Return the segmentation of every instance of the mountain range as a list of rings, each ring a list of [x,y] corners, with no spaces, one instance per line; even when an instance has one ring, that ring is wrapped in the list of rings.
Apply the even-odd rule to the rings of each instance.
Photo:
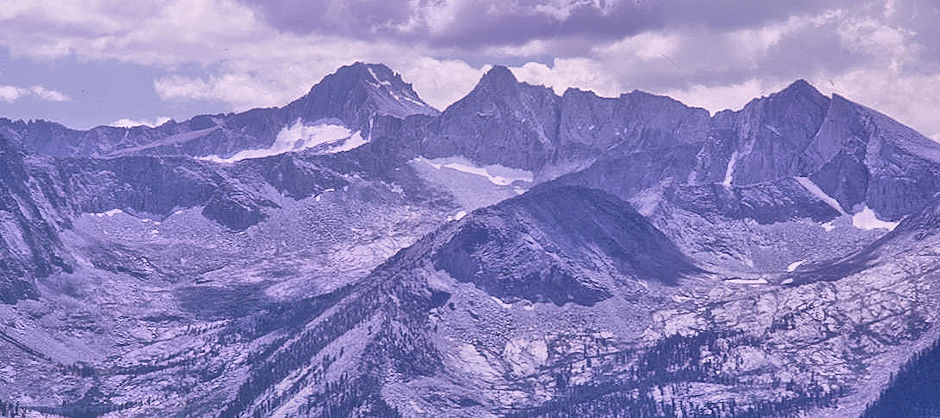
[[[940,144],[880,113],[836,94],[826,97],[803,79],[734,111],[714,113],[640,90],[609,98],[572,88],[557,96],[551,88],[519,82],[508,68],[494,65],[467,95],[441,112],[424,102],[403,78],[384,65],[355,63],[328,75],[305,95],[283,107],[201,116],[151,127],[70,129],[54,122],[0,120],[0,349],[0,415],[139,416],[930,416],[940,413],[940,399],[922,391],[913,401],[902,401],[909,388],[929,385],[938,338],[940,247]]]

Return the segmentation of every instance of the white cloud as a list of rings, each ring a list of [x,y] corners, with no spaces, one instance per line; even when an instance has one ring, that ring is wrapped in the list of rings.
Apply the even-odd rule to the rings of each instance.
[[[90,1],[79,7],[68,6],[54,14],[55,5],[47,2],[23,3],[0,12],[0,44],[9,47],[13,55],[43,60],[75,55],[83,59],[108,60],[165,68],[169,73],[154,80],[154,89],[161,98],[171,101],[210,100],[225,103],[229,110],[244,110],[252,107],[282,105],[306,93],[312,85],[337,68],[356,61],[382,62],[403,73],[428,102],[438,107],[444,107],[469,90],[479,77],[480,70],[457,60],[440,60],[430,57],[430,50],[384,41],[365,41],[324,35],[299,35],[281,32],[271,27],[249,7],[231,0],[176,0],[168,2],[145,2],[121,3],[119,7],[107,2]],[[195,77],[177,73],[176,68],[194,63],[209,74]]]
[[[728,109],[735,110],[740,109],[751,100],[779,90],[786,87],[787,83],[768,83],[758,79],[751,79],[743,82],[727,85],[708,86],[697,84],[681,90],[669,90],[662,93],[678,100],[688,105],[707,109],[714,113],[719,111]]]
[[[71,99],[68,96],[58,91],[41,86],[23,87],[8,85],[0,85],[0,100],[11,103],[24,98],[31,97],[42,101],[61,102],[68,101]]]
[[[437,108],[442,110],[457,100],[469,93],[482,75],[490,67],[475,68],[459,60],[439,60],[427,57],[421,57],[409,63],[404,63],[400,70],[404,79],[409,82],[413,83],[414,88],[426,102]]]
[[[19,88],[12,86],[4,85],[0,85],[0,100],[10,103],[18,100],[21,96]]]
[[[168,117],[162,116],[151,119],[140,119],[122,118],[108,124],[108,126],[121,127],[128,128],[138,126],[158,127],[172,119]]]
[[[833,75],[830,83],[820,83],[819,88],[826,93],[834,92],[884,113],[902,123],[917,129],[923,134],[940,142],[940,121],[937,117],[937,109],[940,109],[940,95],[924,93],[940,91],[940,74],[909,74],[894,70],[874,70],[860,69],[843,74]]]
[[[598,49],[602,55],[631,54],[642,60],[661,59],[677,53],[683,40],[681,35],[649,32],[645,32],[637,35],[626,38],[620,41]]]
[[[61,102],[70,100],[70,98],[64,94],[55,90],[48,89],[42,86],[34,86],[29,88],[29,93],[34,96],[42,100],[46,101]]]
[[[940,90],[940,75],[918,67],[917,56],[928,47],[914,42],[914,32],[889,20],[898,1],[888,1],[883,8],[849,8],[795,16],[761,25],[730,30],[719,26],[695,25],[640,33],[612,41],[591,42],[568,39],[533,39],[519,45],[486,47],[470,52],[382,38],[365,40],[318,34],[296,34],[275,29],[253,8],[233,0],[189,0],[117,2],[98,0],[64,2],[39,0],[26,2],[0,0],[0,47],[7,47],[13,55],[45,60],[74,56],[82,60],[115,61],[155,67],[166,71],[153,82],[156,93],[166,101],[208,100],[223,103],[231,110],[281,105],[308,92],[309,87],[340,66],[356,61],[381,62],[400,72],[426,101],[441,110],[470,91],[487,66],[467,64],[466,57],[472,56],[475,64],[487,59],[528,63],[512,66],[516,77],[529,83],[548,85],[561,94],[568,86],[592,90],[605,97],[636,89],[671,95],[682,101],[714,111],[741,108],[749,99],[780,89],[797,78],[805,78],[826,92],[834,91],[883,111],[929,135],[940,137],[940,120],[929,113],[940,106],[940,96],[923,93]],[[398,29],[431,36],[448,31],[474,2],[468,0],[410,1],[414,16]],[[603,11],[611,2],[588,0],[550,0],[532,11],[559,20],[567,20],[578,5],[592,4]],[[27,97],[52,101],[69,100],[64,94],[41,87],[0,86],[0,101],[12,102]],[[493,1],[487,7],[509,7]]]
[[[562,94],[567,88],[572,87],[590,90],[603,96],[616,96],[623,92],[622,83],[609,72],[603,71],[602,64],[594,60],[583,58],[570,58],[568,59],[555,59],[551,66],[535,62],[530,62],[518,67],[513,67],[512,70],[517,79],[532,84],[552,87],[556,94]]]
[[[217,100],[228,104],[231,110],[241,111],[256,107],[267,107],[281,105],[294,98],[298,94],[278,94],[279,89],[276,81],[268,81],[243,73],[210,76],[207,80],[180,76],[163,77],[154,81],[154,89],[161,98],[167,100]]]
[[[600,0],[551,0],[541,4],[535,5],[532,9],[537,12],[551,17],[558,21],[563,21],[568,19],[574,9],[588,5],[592,6],[605,14],[608,13],[616,2],[607,2]]]

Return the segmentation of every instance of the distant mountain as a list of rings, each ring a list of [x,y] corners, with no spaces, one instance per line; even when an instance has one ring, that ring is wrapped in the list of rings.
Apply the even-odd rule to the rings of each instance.
[[[591,305],[611,295],[613,289],[641,280],[677,285],[682,276],[697,271],[691,262],[660,232],[626,203],[596,190],[551,186],[533,190],[524,195],[478,211],[461,220],[456,230],[444,233],[453,236],[431,255],[424,257],[433,261],[434,266],[461,282],[470,282],[488,293],[505,300],[527,300],[531,302],[550,302],[560,305],[570,302]],[[601,265],[605,266],[606,275],[596,274]]]
[[[869,207],[885,220],[896,220],[919,207],[936,187],[940,157],[936,143],[880,114],[837,95],[828,99],[802,79],[770,96],[753,100],[740,111],[723,111],[710,118],[705,110],[687,107],[674,100],[637,91],[614,98],[601,98],[592,93],[569,89],[561,98],[547,88],[519,83],[505,67],[493,67],[467,96],[446,109],[441,115],[437,127],[424,135],[419,153],[429,157],[464,156],[481,164],[496,164],[533,171],[545,180],[583,169],[596,162],[610,166],[619,158],[630,171],[637,164],[644,168],[617,183],[646,188],[666,178],[691,185],[722,184],[729,186],[747,186],[805,176],[820,190],[837,201],[844,212],[855,213]],[[890,167],[908,167],[900,171]]]
[[[124,128],[102,126],[85,131],[73,130],[53,122],[39,121],[24,122],[0,119],[0,133],[17,142],[28,152],[57,156],[105,157],[123,155],[173,155],[230,157],[240,151],[267,148],[274,144],[280,132],[298,123],[311,125],[319,123],[337,124],[366,138],[371,134],[371,121],[375,116],[388,115],[401,118],[413,114],[435,115],[439,112],[421,100],[408,83],[384,65],[356,63],[342,68],[327,76],[304,96],[283,107],[251,110],[235,114],[200,115],[183,122],[170,121],[154,128],[143,126]]]
[[[905,402],[905,386],[930,381],[916,371],[940,338],[940,296],[940,145],[880,113],[836,95],[827,98],[802,79],[778,92],[716,115],[663,96],[636,91],[609,98],[573,88],[558,96],[548,87],[520,83],[506,67],[494,66],[468,95],[440,112],[425,104],[403,79],[384,65],[356,63],[327,76],[304,96],[282,107],[203,116],[155,127],[68,129],[52,122],[0,120],[0,353],[0,415],[12,409],[51,415],[180,416],[855,416]],[[909,410],[931,411],[930,399]]]
[[[838,96],[829,99],[802,80],[771,96],[753,100],[740,111],[723,111],[710,118],[703,109],[689,108],[671,99],[637,91],[614,98],[601,98],[592,93],[570,89],[559,97],[547,88],[518,82],[506,67],[495,66],[468,95],[440,113],[423,102],[402,78],[383,65],[356,63],[327,76],[306,95],[282,108],[258,109],[238,114],[202,115],[181,123],[170,122],[159,127],[112,128],[103,126],[89,131],[72,131],[54,123],[2,121],[0,129],[29,152],[60,156],[183,155],[233,160],[313,148],[314,152],[334,152],[360,145],[373,136],[396,140],[404,153],[399,156],[465,157],[481,165],[495,164],[532,171],[544,180],[584,169],[598,161],[609,166],[617,158],[647,167],[660,163],[669,172],[651,175],[647,170],[624,183],[650,186],[665,178],[692,185],[717,184],[742,187],[794,177],[808,177],[817,188],[840,203],[842,210],[853,214],[867,207],[886,220],[897,220],[926,202],[922,198],[935,188],[940,156],[935,143],[885,116]],[[316,130],[314,126],[336,127],[331,134]],[[662,152],[672,157],[667,162],[657,158]],[[639,162],[643,155],[654,160]],[[901,173],[894,167],[910,167]]]
[[[598,97],[592,93],[570,89],[560,98],[548,88],[519,83],[507,68],[496,66],[484,75],[477,86],[465,97],[447,108],[441,115],[439,132],[425,139],[424,152],[429,156],[463,155],[483,164],[497,164],[541,172],[562,174],[573,169],[586,166],[614,147],[632,151],[666,148],[704,135],[708,125],[708,113],[702,109],[691,109],[671,99],[639,92],[622,95],[616,99]]]

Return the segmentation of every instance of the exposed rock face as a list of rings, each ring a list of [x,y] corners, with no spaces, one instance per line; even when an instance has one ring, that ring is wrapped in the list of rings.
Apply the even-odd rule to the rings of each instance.
[[[728,185],[745,185],[777,180],[790,176],[807,176],[848,212],[857,212],[863,204],[873,208],[877,214],[887,220],[896,220],[924,205],[926,197],[937,187],[938,163],[936,143],[884,116],[836,95],[831,99],[826,98],[801,79],[779,93],[750,102],[741,112],[715,115],[714,142],[707,142],[704,147],[697,179],[706,178],[719,182],[722,165],[711,162],[720,154],[727,155],[717,161],[727,161],[725,174]],[[736,144],[729,148],[724,142]]]
[[[507,68],[494,67],[468,96],[447,109],[442,115],[436,132],[426,133],[421,153],[428,156],[465,156],[481,164],[497,164],[530,170],[547,179],[583,168],[599,160],[599,164],[635,172],[621,177],[637,191],[666,179],[697,185],[720,183],[730,186],[747,186],[799,176],[808,177],[851,213],[866,205],[887,220],[896,220],[925,203],[922,197],[936,186],[938,163],[935,143],[884,116],[838,96],[828,99],[802,79],[768,97],[753,100],[740,111],[724,111],[710,118],[705,110],[690,108],[668,98],[635,91],[616,98],[601,98],[592,93],[571,89],[559,98],[548,89],[517,82]],[[689,161],[690,146],[695,149],[694,160]],[[892,167],[907,167],[902,175]]]
[[[627,204],[603,192],[567,186],[551,186],[531,191],[525,195],[473,213],[462,221],[445,244],[430,257],[436,268],[444,270],[459,281],[472,283],[496,297],[509,300],[525,299],[534,302],[550,302],[560,305],[569,302],[590,305],[610,296],[613,289],[624,285],[627,280],[649,280],[676,285],[681,277],[697,270],[666,237]],[[614,276],[614,281],[598,277],[598,269]]]
[[[35,284],[36,277],[45,277],[58,270],[71,271],[71,267],[64,259],[64,250],[57,234],[58,229],[65,221],[56,215],[56,210],[66,206],[64,200],[44,179],[35,177],[30,171],[25,161],[26,157],[4,138],[0,136],[0,232],[0,303],[14,303],[18,300],[40,296]]]
[[[441,115],[439,131],[425,140],[424,153],[431,157],[462,155],[479,162],[529,169],[536,169],[544,165],[557,138],[557,123],[559,112],[559,99],[549,88],[519,83],[506,67],[496,66],[485,74],[478,84],[469,94],[446,109]]]
[[[753,100],[739,112],[723,111],[710,118],[705,110],[692,108],[668,98],[636,91],[613,98],[602,97],[572,88],[559,97],[547,88],[518,82],[506,67],[495,66],[468,95],[440,114],[420,100],[409,84],[383,65],[356,63],[327,76],[306,95],[282,108],[258,109],[238,114],[198,116],[181,123],[171,122],[157,128],[137,127],[129,129],[102,127],[80,133],[43,120],[31,123],[2,121],[0,128],[30,151],[54,155],[217,155],[224,158],[243,150],[270,146],[280,131],[294,122],[335,121],[362,135],[387,138],[400,156],[464,157],[483,165],[494,164],[534,171],[540,179],[550,179],[588,167],[595,162],[635,171],[628,182],[639,191],[664,179],[696,185],[718,183],[745,186],[797,176],[808,177],[850,213],[868,206],[886,220],[897,220],[925,203],[922,197],[936,186],[939,158],[929,140],[882,115],[840,97],[826,98],[802,79],[770,96]],[[690,147],[695,147],[695,159],[689,162]],[[654,171],[635,169],[637,163]],[[666,154],[670,161],[662,162],[658,156]]]
[[[667,148],[688,143],[702,141],[708,129],[709,123],[708,112],[703,109],[690,108],[668,97],[654,95],[639,91],[623,94],[618,99],[598,98],[593,93],[569,89],[564,96],[562,120],[561,122],[563,133],[561,141],[564,145],[579,143],[589,144],[597,148],[595,154],[608,151],[610,147],[617,146],[617,153],[627,153]],[[593,106],[600,106],[605,111],[589,110]],[[591,122],[582,120],[587,114]]]
[[[622,153],[668,148],[685,142],[702,141],[708,129],[708,114],[706,110],[689,108],[669,98],[636,91],[616,98],[601,98],[590,92],[570,89],[560,98],[548,88],[519,83],[508,69],[497,66],[488,72],[470,94],[446,109],[442,115],[439,131],[425,139],[423,153],[430,157],[462,155],[480,163],[496,164],[539,172],[570,171],[574,167],[584,167],[615,146]]]
[[[714,128],[715,148],[722,148],[721,142],[730,140],[733,157],[729,155],[724,159],[731,167],[730,184],[753,184],[765,181],[770,181],[797,174],[802,152],[813,139],[823,121],[830,101],[802,79],[783,90],[768,97],[753,100],[740,111],[735,113],[733,118],[716,117]],[[713,180],[723,181],[722,176]]]
[[[926,203],[937,189],[940,159],[935,142],[877,112],[834,95],[829,113],[815,140],[807,149],[807,166],[818,167],[811,178],[848,210],[865,203],[886,219],[896,220],[918,209]]]
[[[352,65],[343,67],[326,77],[312,88],[309,93],[285,107],[289,119],[301,118],[308,121],[333,118],[343,121],[347,126],[368,132],[369,120],[375,116],[386,115],[401,118],[416,114],[437,115],[439,112],[422,101],[412,87],[385,65],[356,63]]]
[[[683,185],[667,188],[663,197],[678,207],[700,214],[713,214],[732,219],[752,219],[762,224],[768,224],[801,218],[810,219],[822,222],[831,220],[840,215],[838,211],[810,194],[798,182],[788,178],[777,182],[757,184],[730,189],[721,185],[687,186]]]
[[[283,194],[296,199],[302,199],[328,189],[336,189],[344,187],[349,183],[337,175],[316,165],[312,162],[298,158],[292,155],[278,155],[270,158],[251,160],[235,168],[233,175],[237,178],[256,172],[260,174],[266,182]]]

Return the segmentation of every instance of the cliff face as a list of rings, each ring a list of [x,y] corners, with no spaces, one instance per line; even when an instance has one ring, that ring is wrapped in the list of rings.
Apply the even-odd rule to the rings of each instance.
[[[13,303],[20,299],[37,298],[39,294],[35,281],[36,277],[45,277],[59,270],[71,271],[71,267],[63,258],[64,250],[56,232],[67,224],[67,219],[59,215],[60,210],[68,213],[69,209],[65,197],[46,178],[34,176],[27,162],[28,157],[13,146],[4,138],[0,137],[0,217],[0,226],[3,232],[0,236],[0,302]]]

